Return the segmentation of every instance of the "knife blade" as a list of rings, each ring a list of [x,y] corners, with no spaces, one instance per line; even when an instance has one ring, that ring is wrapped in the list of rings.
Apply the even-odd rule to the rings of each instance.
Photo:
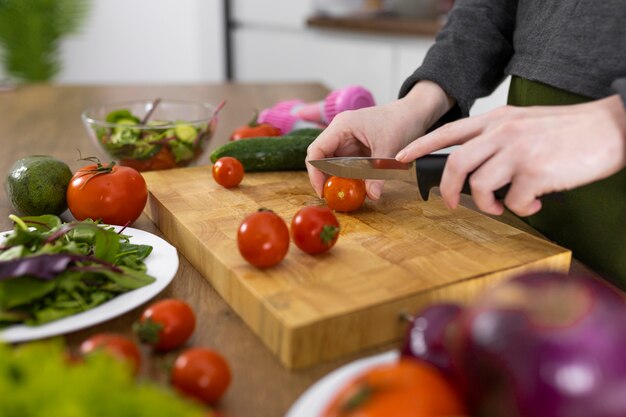
[[[439,186],[448,154],[431,154],[418,158],[413,162],[407,163],[399,162],[392,158],[352,157],[336,157],[307,161],[321,171],[327,174],[345,178],[364,179],[399,180],[411,182],[417,185],[421,197],[424,201],[428,201],[430,189]],[[495,197],[500,200],[504,199],[509,188],[509,184],[493,192]],[[462,189],[462,193],[471,194],[471,189],[467,178]]]

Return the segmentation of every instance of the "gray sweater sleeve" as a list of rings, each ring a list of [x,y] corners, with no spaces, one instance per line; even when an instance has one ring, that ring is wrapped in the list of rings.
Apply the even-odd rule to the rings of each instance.
[[[620,96],[626,108],[626,78],[619,78],[612,83],[612,87],[615,92],[620,95]]]
[[[435,125],[439,125],[461,117],[466,117],[475,99],[488,95],[500,84],[505,77],[504,70],[513,54],[512,40],[518,0],[457,0],[444,27],[437,36],[435,44],[430,48],[421,67],[416,70],[402,85],[399,96],[404,97],[418,80],[430,80],[442,87],[458,103]]]

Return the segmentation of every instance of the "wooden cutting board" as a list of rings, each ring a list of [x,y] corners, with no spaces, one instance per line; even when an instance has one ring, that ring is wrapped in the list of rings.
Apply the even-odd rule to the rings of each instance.
[[[485,288],[503,279],[525,271],[540,269],[567,271],[571,260],[570,251],[469,209],[462,207],[450,212],[439,197],[432,195],[428,202],[421,201],[416,187],[402,182],[387,182],[382,199],[376,202],[367,201],[359,211],[348,214],[337,214],[342,230],[337,244],[329,253],[315,257],[305,254],[292,244],[286,257],[280,265],[262,271],[249,265],[238,252],[236,238],[238,226],[245,216],[261,207],[272,209],[289,223],[298,209],[307,205],[320,205],[325,203],[315,196],[305,172],[248,173],[238,188],[226,189],[213,182],[210,166],[143,173],[149,187],[149,199],[146,212],[169,240],[203,275],[286,367],[301,368],[341,355],[401,338],[407,325],[398,318],[401,313],[413,313],[427,304],[444,300],[466,303]]]

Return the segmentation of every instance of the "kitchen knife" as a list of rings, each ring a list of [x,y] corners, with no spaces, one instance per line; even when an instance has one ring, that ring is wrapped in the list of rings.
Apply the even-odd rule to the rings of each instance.
[[[439,186],[448,154],[430,154],[419,158],[413,162],[407,163],[399,162],[392,158],[350,157],[338,157],[307,161],[321,171],[327,174],[345,178],[367,179],[400,180],[412,182],[417,184],[421,196],[424,201],[428,201],[430,188]],[[495,197],[500,200],[504,199],[509,188],[508,184],[494,192]],[[471,194],[471,190],[467,178],[462,189],[462,193]]]

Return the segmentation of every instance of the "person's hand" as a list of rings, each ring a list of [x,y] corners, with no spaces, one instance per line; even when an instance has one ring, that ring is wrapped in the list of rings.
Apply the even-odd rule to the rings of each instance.
[[[435,121],[451,107],[451,103],[446,94],[434,83],[427,81],[420,81],[404,98],[385,105],[343,112],[336,116],[331,123],[308,148],[306,161],[331,157],[353,156],[394,157],[399,150],[424,133],[427,127]],[[318,196],[323,197],[323,188],[326,176],[307,162],[307,169],[311,183]],[[380,197],[384,181],[366,181],[366,189],[369,198],[374,200]]]
[[[440,192],[447,206],[453,209],[458,205],[463,184],[468,176],[473,199],[480,210],[490,214],[501,214],[504,210],[502,203],[494,198],[493,191],[511,183],[503,204],[520,216],[528,216],[541,210],[540,196],[553,192],[571,189],[608,177],[626,166],[626,109],[618,96],[612,96],[605,99],[579,105],[543,107],[502,107],[486,114],[450,123],[414,141],[396,155],[396,160],[407,162],[439,149],[454,145],[463,144],[449,155],[440,185]]]

